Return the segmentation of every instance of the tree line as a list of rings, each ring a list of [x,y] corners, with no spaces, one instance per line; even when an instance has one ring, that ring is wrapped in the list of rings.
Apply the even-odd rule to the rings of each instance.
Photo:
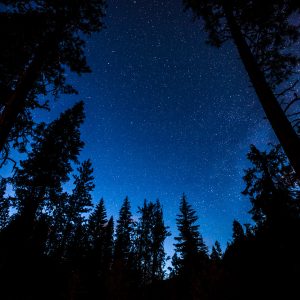
[[[79,130],[84,118],[83,103],[79,102],[61,114],[59,118],[48,124],[41,123],[31,145],[31,151],[15,170],[14,176],[0,179],[0,272],[1,294],[7,299],[163,299],[252,299],[258,294],[267,297],[278,295],[288,297],[297,291],[300,262],[299,256],[300,204],[299,182],[280,146],[274,146],[268,151],[260,151],[252,145],[247,156],[252,166],[244,172],[245,189],[242,193],[250,199],[252,207],[250,213],[254,223],[242,225],[235,219],[233,223],[233,236],[223,253],[218,240],[210,251],[204,241],[200,229],[196,212],[188,201],[186,195],[182,195],[176,220],[179,235],[174,238],[175,253],[167,270],[166,263],[168,258],[164,248],[165,239],[171,234],[164,221],[161,201],[146,201],[137,209],[138,217],[134,220],[128,196],[122,203],[117,221],[107,215],[103,198],[94,207],[92,199],[92,192],[94,188],[92,163],[89,159],[79,164],[78,157],[83,146]],[[66,192],[64,185],[73,181],[73,189]],[[77,171],[73,170],[76,162],[78,166]],[[8,186],[11,192],[6,192]]]
[[[196,19],[200,19],[208,36],[208,42],[217,48],[230,39],[235,44],[253,87],[281,146],[272,147],[269,151],[260,151],[252,145],[247,157],[252,165],[245,173],[244,179],[246,187],[243,193],[250,199],[253,224],[241,224],[237,221],[233,221],[233,236],[223,253],[218,241],[210,252],[203,240],[195,211],[183,195],[179,205],[179,212],[176,220],[179,234],[175,239],[175,253],[166,276],[166,255],[163,245],[170,232],[164,221],[160,202],[145,201],[138,209],[138,220],[133,219],[129,199],[125,199],[116,222],[107,216],[103,199],[93,208],[91,194],[94,188],[92,167],[90,159],[79,164],[79,155],[84,145],[80,136],[80,126],[84,120],[83,102],[79,102],[51,123],[35,123],[32,115],[33,109],[51,109],[50,101],[42,102],[40,95],[56,97],[63,93],[77,93],[76,89],[66,82],[66,68],[78,74],[90,72],[85,55],[85,36],[102,29],[106,5],[104,0],[2,0],[0,14],[0,28],[2,40],[0,47],[0,135],[1,167],[9,161],[15,163],[12,176],[0,180],[0,295],[6,299],[204,299],[244,299],[281,297],[289,299],[298,294],[297,287],[299,279],[299,229],[300,119],[296,105],[299,101],[297,73],[299,57],[293,49],[298,45],[300,36],[298,23],[292,18],[299,15],[299,1],[290,0],[272,1],[198,0],[183,0],[186,9],[192,9]],[[17,164],[11,156],[12,148],[28,156]],[[64,185],[73,181],[73,190],[66,192]],[[72,170],[79,165],[77,171]]]

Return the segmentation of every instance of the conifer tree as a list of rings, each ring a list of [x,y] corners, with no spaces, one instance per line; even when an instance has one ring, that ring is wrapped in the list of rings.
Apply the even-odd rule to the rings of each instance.
[[[124,201],[120,210],[119,217],[117,221],[116,231],[115,248],[115,258],[121,261],[126,264],[127,263],[131,253],[133,245],[132,244],[132,236],[134,229],[134,223],[132,217],[130,202],[127,196]]]
[[[84,161],[78,169],[79,175],[74,175],[74,184],[75,186],[71,194],[68,198],[68,203],[66,209],[66,217],[67,221],[65,230],[64,235],[64,240],[67,247],[67,251],[71,254],[87,251],[88,243],[88,239],[86,231],[86,218],[85,214],[91,209],[92,205],[92,198],[91,193],[94,189],[93,176],[93,170],[90,159],[86,161]]]
[[[90,214],[88,224],[88,229],[90,244],[91,249],[96,251],[97,252],[103,253],[103,246],[105,234],[105,226],[107,223],[107,216],[103,198],[102,197],[92,213]]]
[[[103,0],[73,1],[61,1],[39,0],[25,1],[4,1],[1,10],[2,24],[4,28],[9,28],[9,34],[4,35],[5,40],[3,44],[14,43],[7,46],[14,51],[8,51],[4,48],[0,48],[0,55],[6,68],[10,80],[8,85],[4,75],[0,80],[4,78],[3,86],[7,89],[1,95],[0,138],[0,151],[4,150],[8,140],[16,140],[20,134],[16,131],[27,129],[32,121],[30,110],[34,108],[45,107],[44,103],[39,103],[37,95],[49,93],[47,86],[51,85],[54,89],[54,94],[63,93],[74,93],[75,89],[66,83],[65,66],[77,74],[89,72],[84,53],[84,36],[100,30],[103,26],[102,19],[104,14],[105,4]],[[31,26],[24,38],[22,27],[24,23]],[[7,64],[6,62],[14,62],[16,57],[19,62]],[[13,24],[17,30],[10,30]],[[24,126],[16,127],[17,123]],[[15,130],[16,136],[12,132]]]
[[[169,229],[164,224],[162,208],[159,199],[155,203],[144,201],[143,208],[139,208],[139,212],[141,216],[139,220],[137,232],[136,246],[137,250],[137,260],[138,268],[141,274],[143,284],[150,281],[163,279],[164,275],[164,267],[166,254],[164,250],[164,241],[170,234],[167,229]]]
[[[253,166],[245,171],[244,180],[246,184],[246,187],[242,194],[250,196],[250,200],[252,205],[250,212],[258,227],[262,226],[266,222],[272,222],[281,223],[283,219],[287,219],[289,214],[292,218],[291,211],[297,211],[298,202],[293,199],[297,193],[295,195],[295,189],[297,189],[297,182],[293,178],[293,173],[291,168],[287,161],[286,157],[279,146],[273,147],[269,152],[265,151],[259,151],[255,146],[251,145],[250,150],[247,156]]]
[[[217,240],[212,248],[212,251],[210,257],[212,261],[219,262],[222,258],[222,250],[219,242]]]
[[[32,147],[32,152],[29,154],[27,159],[20,162],[20,167],[16,169],[16,173],[12,180],[13,187],[15,192],[14,203],[21,215],[28,224],[33,222],[37,212],[41,211],[44,205],[51,207],[53,201],[57,198],[56,195],[61,192],[62,184],[69,180],[69,175],[72,170],[72,162],[77,163],[77,158],[83,146],[83,142],[81,141],[79,128],[82,123],[84,118],[83,107],[83,103],[79,102],[71,108],[62,113],[58,119],[53,121],[47,126],[44,124],[39,127],[40,134],[35,137]]]
[[[290,77],[295,72],[295,68],[299,62],[299,57],[295,51],[287,51],[300,40],[300,34],[298,26],[290,21],[290,16],[297,11],[299,12],[299,7],[289,0],[281,1],[238,1],[230,0],[214,1],[202,0],[198,1],[192,0],[183,0],[184,4],[186,8],[191,8],[197,17],[201,17],[205,23],[205,29],[208,33],[209,37],[209,43],[215,46],[219,47],[226,41],[231,38],[234,42],[261,104],[270,123],[288,158],[299,178],[300,176],[300,159],[298,153],[300,153],[300,140],[276,98],[274,91],[275,88]]]
[[[242,225],[236,220],[234,220],[233,223],[233,240],[234,244],[235,242],[237,243],[243,240],[245,236],[245,235]]]
[[[187,201],[185,194],[183,194],[180,203],[180,214],[178,214],[176,220],[179,233],[179,236],[174,238],[177,242],[175,245],[175,250],[178,255],[180,259],[180,264],[179,269],[185,269],[189,266],[191,266],[192,262],[195,258],[200,256],[204,259],[207,258],[207,254],[208,250],[199,231],[199,225],[195,225],[198,219],[196,212]]]
[[[154,206],[154,213],[152,233],[152,253],[153,257],[152,262],[152,280],[162,280],[164,277],[164,268],[166,260],[166,254],[164,248],[164,243],[166,238],[172,234],[168,231],[168,227],[164,225],[163,213],[161,205],[159,200],[157,200]]]

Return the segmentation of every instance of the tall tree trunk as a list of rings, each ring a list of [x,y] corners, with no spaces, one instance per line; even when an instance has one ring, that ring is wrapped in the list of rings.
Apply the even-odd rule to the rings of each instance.
[[[298,178],[300,178],[300,140],[278,102],[263,73],[260,69],[243,35],[236,21],[232,11],[230,3],[226,0],[223,5],[228,25],[230,29],[232,37],[235,43],[242,61],[244,65],[263,108],[266,115],[276,135],[292,166],[295,171]]]
[[[17,84],[16,88],[13,93],[9,95],[5,102],[4,100],[5,106],[0,117],[0,152],[4,150],[5,144],[7,143],[9,135],[17,120],[19,115],[24,111],[26,104],[26,99],[33,88],[41,73],[45,60],[49,57],[49,53],[53,54],[57,49],[59,40],[60,32],[58,28],[50,33],[48,35],[44,41],[38,46],[36,52],[27,68],[24,71]]]

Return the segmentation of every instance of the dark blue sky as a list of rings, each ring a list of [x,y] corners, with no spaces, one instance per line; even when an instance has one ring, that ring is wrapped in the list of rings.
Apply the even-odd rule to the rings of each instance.
[[[160,199],[164,208],[165,221],[175,236],[176,232],[175,219],[181,194],[185,192],[190,202],[197,211],[203,236],[209,247],[217,238],[224,247],[231,237],[232,223],[234,217],[243,223],[249,222],[249,201],[239,193],[243,190],[242,174],[247,164],[245,157],[251,142],[262,148],[274,138],[259,104],[233,46],[228,44],[218,50],[205,44],[206,35],[203,31],[199,22],[192,22],[191,12],[184,12],[180,0],[151,1],[147,0],[126,1],[108,0],[107,16],[105,22],[107,28],[87,40],[87,57],[93,73],[79,77],[69,74],[69,80],[80,92],[79,96],[64,96],[56,103],[51,113],[39,114],[40,119],[49,120],[81,98],[86,102],[86,121],[82,129],[82,135],[86,145],[81,159],[91,158],[94,166],[96,188],[94,194],[95,202],[104,197],[108,213],[116,217],[124,197],[128,194],[134,215],[144,199],[153,200]],[[166,244],[169,253],[173,247],[172,236]]]

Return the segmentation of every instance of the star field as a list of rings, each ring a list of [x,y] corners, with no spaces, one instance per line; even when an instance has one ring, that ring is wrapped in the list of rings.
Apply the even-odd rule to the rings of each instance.
[[[224,247],[231,237],[232,223],[234,217],[243,223],[249,222],[249,201],[240,194],[243,189],[243,169],[248,165],[245,156],[251,143],[263,147],[274,138],[268,125],[233,45],[229,43],[218,50],[205,44],[206,35],[199,22],[193,22],[191,14],[184,11],[180,0],[150,1],[143,0],[129,1],[109,0],[105,22],[107,28],[87,39],[87,57],[93,73],[79,77],[69,74],[68,79],[80,92],[80,96],[64,96],[55,104],[51,114],[41,113],[38,118],[51,119],[80,98],[86,102],[86,120],[81,132],[86,145],[81,159],[91,158],[94,166],[96,188],[94,194],[95,202],[103,196],[109,214],[117,216],[121,203],[127,194],[131,200],[133,215],[144,199],[151,200],[160,199],[164,207],[164,217],[174,236],[167,240],[167,249],[170,254],[176,229],[175,218],[178,211],[178,203],[183,192],[187,194],[188,199],[198,213],[201,231],[209,247],[218,239]]]

